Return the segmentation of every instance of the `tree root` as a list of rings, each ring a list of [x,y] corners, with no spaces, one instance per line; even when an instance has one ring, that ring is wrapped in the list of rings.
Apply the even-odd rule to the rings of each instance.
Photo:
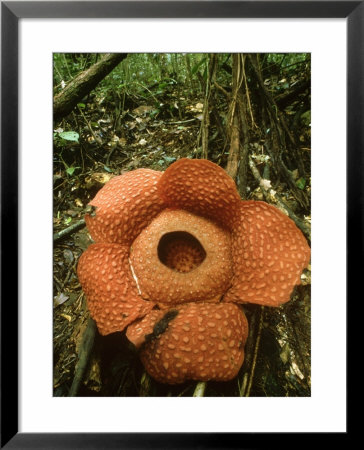
[[[94,342],[96,333],[96,324],[93,319],[89,318],[87,326],[82,338],[82,340],[78,356],[78,361],[75,367],[75,373],[73,381],[70,390],[68,394],[69,397],[75,397],[78,392],[86,369],[89,361],[89,358],[93,349]]]

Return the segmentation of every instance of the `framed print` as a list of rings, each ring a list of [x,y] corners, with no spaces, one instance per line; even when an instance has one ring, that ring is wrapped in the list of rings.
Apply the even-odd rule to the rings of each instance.
[[[1,2],[2,63],[1,166],[2,173],[1,444],[4,448],[234,448],[263,444],[263,440],[317,433],[336,433],[341,438],[348,437],[346,377],[346,302],[353,294],[360,267],[355,263],[362,229],[363,67],[363,2],[192,1],[14,2]]]

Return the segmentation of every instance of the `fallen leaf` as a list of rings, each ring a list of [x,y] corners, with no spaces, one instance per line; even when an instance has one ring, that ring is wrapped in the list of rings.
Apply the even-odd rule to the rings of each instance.
[[[63,293],[59,293],[58,295],[54,297],[54,301],[55,305],[56,306],[60,305],[67,301],[69,298],[69,296],[67,296]]]
[[[304,376],[300,370],[298,366],[295,362],[292,362],[292,366],[290,368],[291,373],[292,373],[299,377],[301,380],[304,379]]]
[[[280,357],[283,363],[286,364],[289,359],[289,353],[290,351],[288,343],[285,343],[280,354]]]
[[[302,190],[303,190],[306,184],[306,182],[305,178],[301,177],[302,178],[299,178],[296,182],[297,187]]]
[[[74,260],[74,256],[72,251],[68,249],[65,249],[63,252],[63,256],[65,260],[68,264],[71,264]]]
[[[271,189],[272,185],[271,187],[271,181],[266,179],[261,179],[260,184],[260,186],[264,188],[266,190],[267,190]]]

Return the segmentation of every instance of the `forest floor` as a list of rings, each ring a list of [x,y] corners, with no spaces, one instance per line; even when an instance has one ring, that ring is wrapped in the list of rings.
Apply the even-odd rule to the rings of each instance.
[[[77,277],[77,263],[81,254],[92,242],[87,230],[82,223],[85,209],[100,188],[112,177],[140,167],[163,171],[173,162],[181,157],[200,158],[200,135],[203,105],[203,98],[186,98],[172,86],[164,92],[163,101],[158,108],[141,98],[134,98],[121,114],[118,102],[111,101],[100,93],[93,96],[80,110],[58,125],[56,133],[62,133],[66,127],[77,131],[80,139],[66,142],[55,139],[54,158],[54,234],[79,223],[79,229],[54,242],[54,396],[69,396],[89,317],[86,301]],[[246,311],[248,319],[258,308],[262,310],[259,316],[262,322],[259,355],[251,396],[310,396],[310,271],[305,269],[301,285],[296,288],[291,301],[285,306],[273,311],[267,311],[256,305],[247,306]],[[162,385],[153,381],[145,372],[136,352],[132,349],[122,332],[101,338],[96,331],[96,337],[77,396],[192,396],[196,387],[196,382],[189,382],[175,386]],[[239,378],[226,383],[209,382],[205,392],[206,396],[240,396],[241,382]],[[227,151],[212,127],[211,131],[209,159],[224,167],[227,160]],[[263,200],[263,195],[253,175],[248,172],[249,200]],[[295,201],[285,183],[274,186],[288,204],[295,210]],[[263,173],[264,155],[257,146],[252,146],[251,154],[258,168]],[[310,216],[301,215],[301,219],[309,228]]]

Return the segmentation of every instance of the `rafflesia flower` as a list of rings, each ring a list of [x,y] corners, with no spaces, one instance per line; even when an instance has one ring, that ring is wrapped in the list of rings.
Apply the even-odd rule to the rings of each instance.
[[[248,302],[271,306],[278,306],[288,301],[295,285],[299,283],[302,270],[309,263],[310,251],[304,236],[292,221],[276,208],[260,201],[244,201],[240,199],[234,182],[221,167],[207,160],[182,159],[172,164],[164,173],[147,169],[138,169],[113,178],[100,190],[90,204],[95,207],[95,214],[86,215],[86,224],[94,242],[81,256],[78,266],[78,275],[87,298],[89,310],[102,336],[126,329],[126,336],[140,351],[141,360],[149,374],[159,382],[172,384],[190,380],[229,380],[236,376],[244,360],[244,347],[248,332],[248,323],[240,305]]]

